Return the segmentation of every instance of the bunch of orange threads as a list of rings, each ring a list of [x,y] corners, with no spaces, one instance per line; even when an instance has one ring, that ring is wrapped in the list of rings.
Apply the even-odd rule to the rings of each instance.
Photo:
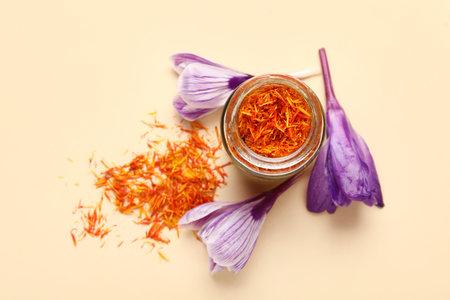
[[[95,186],[102,190],[102,199],[106,197],[119,213],[133,215],[135,224],[147,226],[148,230],[143,238],[152,245],[156,242],[168,244],[169,240],[161,234],[164,229],[177,229],[178,220],[189,210],[201,204],[213,201],[217,188],[225,185],[226,174],[224,170],[225,165],[216,165],[216,153],[221,146],[217,128],[216,133],[218,141],[216,146],[210,146],[209,142],[200,132],[206,133],[206,129],[199,122],[191,122],[189,130],[180,126],[181,131],[188,135],[188,139],[177,141],[167,141],[164,151],[159,150],[155,145],[159,142],[147,142],[149,151],[145,153],[136,155],[127,163],[119,166],[110,167],[105,163],[106,170],[96,176]],[[82,221],[84,225],[83,230],[79,237],[83,238],[87,235],[103,238],[112,230],[105,225],[106,219],[101,213],[101,201],[87,213],[83,213]],[[144,123],[150,127],[163,129],[167,128],[156,121],[152,124]],[[72,231],[72,237],[76,246],[76,239]],[[90,218],[85,216],[94,216],[97,218]],[[83,208],[80,203],[78,208]]]
[[[244,99],[239,109],[238,120],[238,129],[240,136],[246,145],[254,152],[263,156],[270,157],[280,157],[288,155],[299,149],[306,139],[309,133],[311,126],[311,113],[305,100],[301,94],[293,88],[282,85],[274,84],[270,84],[256,89],[248,94]]]

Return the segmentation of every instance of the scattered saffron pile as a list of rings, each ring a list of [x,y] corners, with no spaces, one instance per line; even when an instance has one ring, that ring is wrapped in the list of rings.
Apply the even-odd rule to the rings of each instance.
[[[192,122],[189,129],[179,126],[180,131],[188,137],[178,141],[167,141],[163,150],[157,146],[163,144],[162,141],[147,141],[148,152],[135,155],[129,162],[122,165],[111,167],[101,161],[106,170],[96,175],[95,186],[102,190],[102,197],[94,207],[85,207],[79,204],[77,209],[82,211],[81,219],[84,226],[77,238],[83,239],[86,235],[102,238],[113,230],[106,226],[106,217],[101,214],[103,199],[114,205],[115,210],[123,214],[132,215],[136,224],[147,227],[146,235],[141,238],[154,247],[156,242],[168,244],[169,240],[161,234],[164,229],[177,229],[177,223],[186,211],[201,204],[213,201],[217,188],[225,185],[226,174],[223,168],[230,164],[216,165],[217,158],[216,153],[221,147],[217,127],[216,132],[217,142],[215,146],[210,146],[210,141],[200,133],[207,134],[206,130],[199,122]],[[144,123],[151,128],[167,129],[165,125],[158,123],[155,118],[155,123]],[[73,230],[71,234],[75,246],[77,239]]]
[[[238,129],[240,136],[246,145],[254,152],[266,157],[280,157],[288,155],[299,149],[306,139],[309,133],[311,125],[311,112],[306,101],[300,93],[293,88],[284,85],[276,84],[270,84],[258,88],[250,92],[244,99],[239,109],[238,118]]]

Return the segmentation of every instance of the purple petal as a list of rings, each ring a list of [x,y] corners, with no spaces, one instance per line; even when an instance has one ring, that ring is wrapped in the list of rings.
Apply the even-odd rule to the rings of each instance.
[[[178,225],[196,230],[200,229],[204,225],[212,218],[216,217],[222,213],[224,208],[229,208],[240,204],[229,202],[210,202],[198,206],[186,212],[179,220]]]
[[[327,161],[329,146],[328,140],[322,147],[319,153],[312,171],[311,174],[308,186],[307,195],[307,208],[309,211],[318,213],[326,210],[330,213],[334,213],[336,209],[336,206],[332,200],[332,197],[330,191],[330,178],[329,173],[327,167]]]
[[[330,163],[331,160],[330,155],[331,157],[331,151],[328,151],[326,166],[328,175],[329,173],[328,179],[332,202],[337,206],[341,206],[345,207],[350,205],[351,204],[351,200],[342,193],[341,189],[336,180],[336,178],[332,163]]]
[[[373,158],[367,145],[361,136],[356,133],[350,125],[350,130],[354,143],[358,150],[361,160],[368,166],[369,174],[367,179],[367,183],[368,187],[367,189],[371,191],[371,197],[362,201],[366,204],[370,206],[375,205],[379,207],[384,207],[384,204],[380,185],[376,169]]]
[[[210,271],[213,275],[214,274],[224,269],[224,267],[219,265],[216,263],[210,258],[209,263]]]
[[[214,66],[227,69],[230,69],[224,66],[213,62],[204,58],[191,53],[179,53],[174,55],[170,57],[170,59],[176,72],[180,74],[189,64],[196,63],[202,63],[202,64]]]
[[[178,91],[183,100],[191,106],[197,108],[218,108],[223,106],[233,91],[236,84],[241,83],[251,77],[249,75],[228,69],[215,66],[197,63],[193,63],[188,65],[180,75],[178,82]]]
[[[173,104],[178,113],[185,119],[189,121],[193,121],[198,119],[215,111],[218,108],[195,108],[186,103],[180,96],[178,96],[174,99]]]
[[[298,176],[297,175],[290,178],[271,190],[261,193],[242,202],[214,202],[201,205],[187,212],[180,220],[178,225],[199,229],[198,236],[206,246],[210,259],[210,269],[212,273],[218,272],[226,267],[237,274],[246,264],[256,244],[258,236],[267,214],[270,210],[278,197],[294,183]]]
[[[335,178],[337,184],[344,197],[354,200],[362,200],[371,197],[371,192],[367,185],[367,179],[369,175],[369,170],[367,165],[362,161],[357,147],[352,138],[351,132],[343,111],[337,111],[333,109],[327,111],[328,115],[328,123],[332,129],[330,129],[329,141],[330,145],[329,150],[329,158],[328,162]]]
[[[255,246],[261,228],[266,216],[256,219],[252,216],[251,211],[258,202],[252,202],[243,205],[224,213],[206,225],[198,234],[206,245],[209,255],[215,263],[228,268],[235,273],[239,271],[244,267],[250,256]]]

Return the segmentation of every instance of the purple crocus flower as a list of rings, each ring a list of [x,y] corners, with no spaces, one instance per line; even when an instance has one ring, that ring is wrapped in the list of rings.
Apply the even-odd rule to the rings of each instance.
[[[206,246],[210,260],[210,270],[212,274],[226,268],[235,273],[239,272],[246,264],[255,246],[262,226],[267,214],[272,207],[278,197],[294,183],[298,176],[294,176],[273,189],[241,202],[212,202],[200,205],[190,210],[179,220],[178,225],[198,231],[198,236]]]
[[[327,134],[328,138],[320,151],[310,177],[307,193],[307,209],[312,212],[322,212],[326,210],[330,213],[334,213],[338,206],[348,206],[353,200],[361,201],[370,206],[375,205],[379,207],[384,207],[380,185],[373,159],[365,142],[354,130],[334,94],[325,49],[320,49],[319,53],[324,81],[327,101],[326,108]]]
[[[183,118],[192,121],[210,113],[222,107],[232,93],[239,85],[254,76],[240,72],[213,62],[191,53],[180,53],[172,56],[171,59],[175,71],[179,74],[178,85],[179,94],[175,98],[173,103],[175,108]],[[315,68],[294,73],[290,75],[300,78],[305,78],[317,74]]]
[[[212,112],[223,106],[235,88],[248,79],[252,77],[251,75],[239,72],[208,60],[194,54],[186,53],[180,53],[172,56],[171,58],[175,71],[179,73],[178,86],[179,95],[174,100],[174,106],[181,116],[186,119],[192,121]]]

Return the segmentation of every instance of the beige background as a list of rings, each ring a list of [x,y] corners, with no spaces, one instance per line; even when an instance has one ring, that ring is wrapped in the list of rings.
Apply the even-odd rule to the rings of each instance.
[[[0,220],[0,299],[335,299],[450,299],[450,217],[448,117],[450,106],[450,1],[224,1],[220,2],[206,1],[17,1],[0,2],[0,140],[1,191]],[[333,215],[308,213],[305,207],[305,193],[309,174],[305,174],[298,183],[282,196],[269,214],[252,257],[243,271],[237,275],[224,271],[214,276],[209,275],[206,251],[189,232],[182,231],[179,239],[171,232],[172,243],[161,251],[171,260],[167,262],[135,244],[117,248],[115,243],[107,243],[103,249],[96,240],[84,240],[75,249],[68,233],[77,219],[71,213],[79,199],[95,200],[97,196],[88,167],[88,159],[95,149],[96,157],[119,162],[125,150],[137,151],[147,113],[156,109],[162,122],[175,125],[177,118],[171,103],[176,93],[176,75],[170,68],[168,57],[176,52],[193,52],[242,71],[254,74],[291,72],[319,65],[317,50],[326,46],[337,96],[357,130],[367,140],[377,165],[386,203],[382,210],[355,203]],[[229,185],[220,191],[217,200],[241,200],[258,192],[258,187],[245,181],[235,167],[229,167]],[[324,92],[321,76],[306,81],[324,101]],[[208,126],[218,125],[218,113],[205,119]],[[135,227],[130,227],[130,234],[136,236]]]

